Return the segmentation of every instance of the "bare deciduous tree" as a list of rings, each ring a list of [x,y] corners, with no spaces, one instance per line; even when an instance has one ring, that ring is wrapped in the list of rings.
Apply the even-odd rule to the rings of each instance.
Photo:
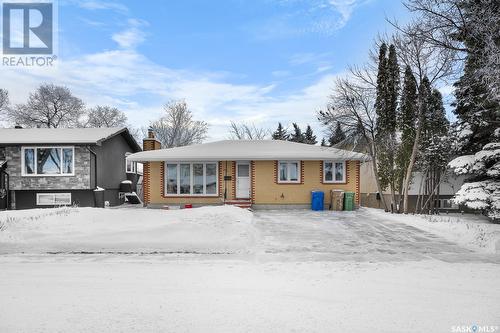
[[[123,127],[127,126],[127,118],[125,114],[121,111],[116,108],[107,106],[97,106],[90,109],[87,116],[87,120],[84,127]]]
[[[370,157],[378,191],[381,195],[381,201],[386,211],[388,206],[385,201],[379,180],[377,165],[377,148],[375,142],[376,129],[375,94],[375,90],[363,80],[359,80],[355,78],[340,78],[335,83],[333,94],[330,96],[331,100],[326,110],[318,112],[318,119],[326,125],[337,123],[341,125],[348,142],[354,147],[361,145],[365,146]]]
[[[6,110],[6,119],[10,122],[28,127],[45,127],[50,128],[78,126],[82,117],[85,113],[84,104],[82,100],[72,95],[69,89],[65,87],[52,84],[43,84],[38,87],[36,91],[30,94],[26,104],[20,104]]]
[[[497,38],[500,34],[500,5],[497,0],[469,1],[459,0],[409,0],[404,5],[418,17],[414,20],[418,23],[415,31],[430,44],[438,48],[455,51],[456,60],[463,61],[466,55],[473,55],[478,63],[474,74],[489,87],[490,98],[500,101],[500,45]],[[473,47],[478,45],[482,47]]]
[[[426,38],[419,33],[420,28],[418,24],[411,24],[399,30],[398,34],[394,35],[393,42],[397,49],[398,58],[402,64],[411,69],[416,80],[417,88],[419,92],[417,102],[417,126],[415,132],[415,140],[403,184],[403,212],[408,214],[409,195],[409,189],[411,184],[411,180],[419,148],[423,123],[422,119],[428,96],[424,93],[425,89],[421,89],[421,85],[425,82],[429,89],[439,81],[445,81],[455,73],[454,61],[456,57],[456,50],[437,47]]]
[[[264,128],[260,128],[253,124],[249,124],[241,123],[239,124],[233,121],[231,121],[229,132],[230,132],[229,138],[235,140],[264,140],[269,138],[271,134],[270,130]]]
[[[183,99],[178,101],[171,101],[164,106],[164,108],[166,115],[157,120],[150,123],[150,126],[154,131],[163,148],[169,148],[188,145],[202,142],[207,137],[208,125],[206,122],[193,120],[193,116],[186,103]]]

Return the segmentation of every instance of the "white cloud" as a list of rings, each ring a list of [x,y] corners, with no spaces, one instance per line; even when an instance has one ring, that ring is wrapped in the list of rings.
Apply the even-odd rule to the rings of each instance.
[[[304,126],[309,123],[319,130],[314,113],[326,104],[334,76],[325,75],[309,86],[301,90],[276,96],[274,84],[235,84],[223,81],[217,73],[205,73],[201,74],[183,70],[174,70],[154,63],[144,56],[133,50],[113,50],[61,61],[57,67],[52,69],[20,68],[3,68],[0,80],[0,86],[8,89],[13,103],[20,103],[25,101],[30,91],[34,90],[42,81],[68,86],[75,95],[81,98],[90,106],[100,104],[116,106],[126,112],[131,123],[141,127],[161,115],[162,105],[170,99],[185,98],[197,118],[207,121],[211,124],[210,136],[211,140],[226,138],[228,125],[231,120],[253,122],[261,126],[274,128],[278,122],[297,122]]]
[[[108,1],[102,1],[86,0],[84,1],[77,1],[76,3],[82,8],[89,10],[112,10],[121,13],[128,13],[128,8],[124,5],[120,3]]]
[[[274,77],[281,78],[289,76],[291,74],[290,71],[284,70],[275,70],[277,71],[272,71],[271,73]]]
[[[266,40],[280,38],[294,38],[309,34],[333,35],[337,31],[346,25],[355,9],[355,8],[371,0],[298,0],[294,1],[281,1],[276,3],[279,7],[279,13],[262,21],[257,21],[246,27],[254,36],[257,39]]]
[[[326,104],[334,76],[325,72],[330,69],[329,63],[325,62],[326,54],[304,54],[293,56],[289,63],[297,65],[312,64],[322,76],[310,85],[302,89],[278,95],[276,87],[274,83],[248,84],[231,84],[230,79],[235,74],[223,72],[204,72],[169,68],[155,63],[136,50],[136,46],[145,40],[146,35],[144,29],[149,23],[136,19],[128,19],[122,30],[112,35],[111,39],[118,44],[119,48],[71,58],[59,59],[56,68],[13,68],[3,67],[0,79],[0,87],[8,89],[13,103],[22,103],[39,84],[46,82],[67,86],[77,96],[81,98],[91,107],[98,104],[115,106],[126,112],[130,122],[136,126],[144,126],[161,115],[163,105],[170,99],[185,99],[197,118],[211,123],[210,140],[226,138],[228,126],[231,120],[237,121],[252,122],[260,126],[275,128],[278,122],[286,123],[297,122],[302,126],[310,124],[318,131],[315,112]],[[122,13],[127,13],[127,7],[113,2],[84,1],[78,6],[91,10],[112,10]],[[285,70],[272,72],[273,77],[287,77],[287,81],[304,79],[295,77]]]
[[[141,27],[147,26],[147,22],[142,20],[132,19],[127,20],[128,25],[126,29],[112,35],[112,39],[117,42],[120,47],[126,49],[133,48],[145,40],[145,34]]]

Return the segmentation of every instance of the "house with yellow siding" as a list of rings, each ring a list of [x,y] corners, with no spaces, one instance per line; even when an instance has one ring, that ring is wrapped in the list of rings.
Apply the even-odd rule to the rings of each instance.
[[[233,204],[241,207],[266,208],[303,208],[310,207],[312,189],[325,192],[325,207],[329,206],[330,190],[340,190],[354,192],[356,205],[360,202],[360,162],[367,159],[365,154],[340,149],[276,140],[227,140],[174,148],[163,149],[151,130],[143,143],[143,151],[128,156],[127,161],[144,163],[143,178],[144,204],[149,207],[182,206],[189,205],[195,206],[225,204]]]

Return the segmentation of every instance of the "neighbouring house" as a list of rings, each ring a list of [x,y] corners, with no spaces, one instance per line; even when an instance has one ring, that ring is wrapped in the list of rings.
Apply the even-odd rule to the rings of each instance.
[[[435,207],[442,211],[470,211],[468,208],[456,205],[452,200],[455,194],[461,187],[465,180],[465,176],[458,176],[449,170],[443,176],[437,192],[439,192],[439,199],[436,200]],[[361,164],[361,206],[376,208],[383,208],[382,202],[378,193],[372,167],[371,160]],[[408,194],[409,202],[408,208],[410,212],[415,212],[417,201],[419,198],[419,193],[423,192],[424,180],[423,173],[417,171],[413,173],[413,177]],[[389,188],[383,194],[387,204],[390,205],[391,200]],[[420,197],[420,202],[428,199]]]
[[[135,191],[140,175],[137,169],[137,163],[125,160],[127,155],[141,151],[141,148],[126,128],[1,128],[0,136],[0,208],[22,209],[59,206],[63,205],[96,206],[94,189],[104,189],[104,200],[112,206],[123,202],[123,192]]]
[[[194,205],[233,204],[241,207],[268,208],[288,207],[293,208],[301,208],[310,207],[312,189],[325,191],[325,203],[327,208],[329,203],[330,190],[335,189],[355,192],[355,200],[359,205],[360,193],[360,161],[366,159],[366,155],[340,149],[275,140],[227,140],[161,150],[161,146],[151,130],[143,143],[143,151],[129,156],[128,161],[144,163],[144,204],[149,207]]]

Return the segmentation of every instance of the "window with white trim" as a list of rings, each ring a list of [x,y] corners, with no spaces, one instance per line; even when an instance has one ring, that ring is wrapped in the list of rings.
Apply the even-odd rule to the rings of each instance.
[[[125,154],[126,160],[125,158],[126,166],[126,173],[136,173],[137,171],[137,163],[132,161],[129,161],[127,158],[127,157],[132,154],[128,152],[128,153]]]
[[[278,183],[300,183],[301,179],[300,178],[300,161],[279,161],[278,166]]]
[[[42,206],[45,205],[55,206],[62,205],[71,205],[72,203],[71,197],[71,193],[37,193],[36,196],[36,205]]]
[[[217,196],[218,182],[218,167],[216,162],[194,162],[192,163],[165,163],[165,195],[170,196],[183,196],[187,195],[200,196]]]
[[[346,183],[346,161],[323,161],[323,183]]]
[[[74,175],[74,147],[55,147],[52,146],[48,147],[22,147],[22,176],[70,176]]]

